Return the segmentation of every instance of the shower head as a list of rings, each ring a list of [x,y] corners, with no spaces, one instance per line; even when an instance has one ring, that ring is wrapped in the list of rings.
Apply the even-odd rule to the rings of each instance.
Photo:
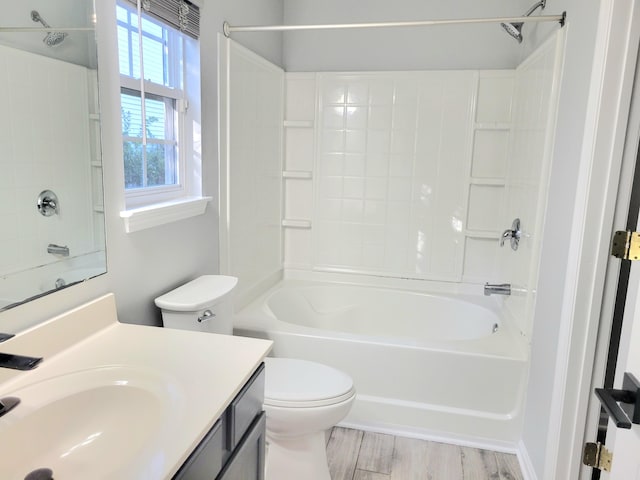
[[[501,23],[501,25],[505,30],[510,35],[518,41],[518,44],[522,42],[523,38],[521,33],[523,25],[523,22],[519,22],[515,23]],[[527,17],[531,15],[535,10],[539,8],[544,9],[546,5],[546,0],[540,0],[529,9],[523,16]]]
[[[48,32],[43,41],[48,47],[52,47],[58,45],[63,42],[68,34],[64,32]]]
[[[518,41],[518,43],[521,43],[523,39],[521,32],[523,24],[521,21],[517,23],[501,23],[501,25],[509,35],[510,35]]]
[[[52,47],[58,45],[63,42],[68,34],[64,32],[59,32],[51,31],[46,34],[43,41],[48,47]],[[34,10],[30,12],[32,21],[41,23],[45,28],[51,28],[49,24],[41,17],[38,11]]]

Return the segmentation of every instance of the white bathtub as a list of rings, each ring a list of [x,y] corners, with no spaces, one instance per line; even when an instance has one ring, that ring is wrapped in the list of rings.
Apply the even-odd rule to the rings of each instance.
[[[519,416],[526,371],[526,357],[523,342],[498,312],[496,299],[482,296],[461,296],[437,295],[377,287],[285,280],[235,314],[234,329],[235,334],[273,339],[275,343],[273,354],[317,361],[339,368],[353,377],[357,393],[354,409],[342,424],[372,430],[508,449],[517,441],[519,428]]]

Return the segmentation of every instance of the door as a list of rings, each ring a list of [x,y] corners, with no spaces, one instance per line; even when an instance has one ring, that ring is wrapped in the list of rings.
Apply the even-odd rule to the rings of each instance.
[[[624,320],[621,334],[616,373],[615,389],[623,390],[623,381],[626,371],[640,379],[640,263],[634,262],[631,267]],[[631,424],[631,428],[617,428],[613,418],[610,413],[607,431],[606,447],[612,454],[611,473],[601,472],[600,476],[601,480],[640,480],[640,424]],[[620,417],[620,413],[616,416]]]

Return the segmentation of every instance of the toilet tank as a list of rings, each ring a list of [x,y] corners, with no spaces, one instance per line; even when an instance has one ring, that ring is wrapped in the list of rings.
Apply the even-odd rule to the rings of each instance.
[[[238,281],[236,277],[217,275],[206,275],[197,278],[155,299],[155,303],[162,311],[163,327],[232,335],[233,328],[232,321],[233,316],[232,293]]]

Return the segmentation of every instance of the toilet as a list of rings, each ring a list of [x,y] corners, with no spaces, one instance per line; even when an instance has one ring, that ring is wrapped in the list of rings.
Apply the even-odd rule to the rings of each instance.
[[[343,419],[348,414],[355,399],[355,391],[352,379],[345,373],[323,364],[299,359],[270,357],[265,359],[265,391],[264,408],[267,419],[266,425],[267,453],[265,471],[265,480],[330,480],[325,447],[326,441],[325,432]],[[238,281],[235,277],[219,275],[202,276],[155,299],[155,304],[162,310],[163,327],[232,335],[233,325],[232,293]]]

